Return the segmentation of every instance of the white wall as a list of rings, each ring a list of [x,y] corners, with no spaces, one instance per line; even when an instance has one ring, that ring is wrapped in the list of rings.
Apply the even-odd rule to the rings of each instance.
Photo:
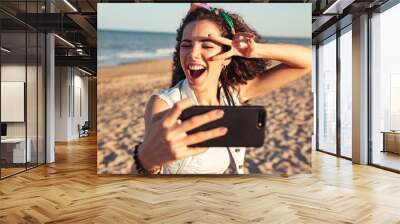
[[[67,141],[79,138],[78,128],[78,124],[83,125],[88,119],[88,78],[83,76],[81,72],[75,68],[69,67],[56,67],[56,75],[55,108],[55,122],[56,124],[55,141]],[[80,104],[81,106],[81,114],[79,108]]]
[[[68,124],[69,110],[68,112],[69,104],[69,95],[68,97],[70,79],[68,71],[70,70],[66,67],[56,67],[55,70],[55,141],[68,141]]]
[[[25,69],[25,65],[2,65],[1,68],[1,81],[21,81],[25,82],[25,73],[26,75]]]

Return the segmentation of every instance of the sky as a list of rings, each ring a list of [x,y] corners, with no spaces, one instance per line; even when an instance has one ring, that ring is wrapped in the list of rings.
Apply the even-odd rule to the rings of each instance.
[[[141,31],[162,32],[175,33],[182,19],[186,14],[190,6],[190,3],[98,3],[98,19],[97,23],[98,29],[104,29],[134,31]],[[234,12],[242,16],[247,23],[258,31],[262,36],[275,37],[286,37],[311,38],[311,3],[272,3],[211,3],[212,7],[222,8],[226,11],[230,12]]]

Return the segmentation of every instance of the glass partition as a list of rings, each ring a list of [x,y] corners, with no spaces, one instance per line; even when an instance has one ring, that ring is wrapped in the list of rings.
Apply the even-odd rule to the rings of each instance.
[[[38,98],[38,78],[39,72],[38,68],[39,60],[39,33],[35,29],[31,29],[27,26],[27,97],[26,101],[27,105],[26,109],[27,111],[27,140],[28,144],[27,150],[31,151],[29,160],[27,164],[28,168],[34,167],[38,165]],[[33,1],[31,2],[27,2],[27,7],[26,12],[31,13],[40,13],[38,1]],[[32,20],[37,20],[38,17],[33,17]],[[38,21],[31,21],[35,23]]]
[[[45,61],[46,57],[45,46],[45,35],[34,28],[13,17],[12,14],[6,14],[0,11],[0,35],[1,55],[0,59],[1,103],[1,121],[2,137],[0,147],[0,178],[4,178],[41,164],[45,163]],[[8,9],[15,9],[18,16],[23,16],[25,12],[32,13],[42,13],[43,9],[44,1],[21,1],[16,4],[13,2],[0,2],[0,7],[5,7]]]
[[[27,96],[26,100],[27,106],[26,108],[27,112],[27,139],[28,145],[27,149],[31,152],[29,155],[27,166],[29,168],[37,165],[37,151],[38,147],[37,140],[37,132],[38,122],[37,118],[38,114],[37,101],[37,95],[38,91],[37,86],[38,82],[37,81],[38,72],[37,65],[38,60],[37,53],[37,45],[38,37],[36,32],[28,32],[27,35],[27,83]]]
[[[25,103],[27,86],[26,81],[27,70],[26,61],[27,54],[26,51],[26,33],[25,32],[2,32],[1,37],[1,45],[2,47],[1,54],[1,119],[3,129],[1,144],[1,156],[2,166],[1,175],[4,177],[20,172],[26,169],[26,161],[29,160],[31,151],[27,151],[27,147],[30,143],[27,144],[26,116]]]
[[[45,90],[46,86],[45,81],[46,81],[45,76],[45,69],[46,61],[45,63],[46,58],[45,45],[46,43],[45,34],[41,33],[38,33],[38,61],[37,68],[38,72],[37,79],[37,85],[38,95],[37,99],[38,103],[37,108],[37,126],[38,131],[37,138],[37,161],[39,165],[45,163],[45,123],[45,95],[46,91]]]

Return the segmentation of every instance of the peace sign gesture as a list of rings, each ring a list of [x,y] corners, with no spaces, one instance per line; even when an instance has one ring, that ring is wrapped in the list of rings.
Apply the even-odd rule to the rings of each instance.
[[[245,32],[239,32],[234,35],[233,40],[220,36],[217,36],[209,34],[208,37],[211,40],[217,43],[231,47],[232,48],[228,51],[223,53],[215,56],[210,59],[212,60],[224,60],[232,57],[233,56],[238,56],[248,58],[255,58],[256,56],[256,47],[257,43],[254,40],[255,35],[251,33]]]

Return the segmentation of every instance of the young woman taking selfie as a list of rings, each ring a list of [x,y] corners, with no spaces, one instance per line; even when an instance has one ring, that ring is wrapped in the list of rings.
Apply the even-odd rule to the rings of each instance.
[[[145,115],[145,133],[143,142],[135,147],[134,156],[135,162],[132,166],[132,173],[161,174],[243,174],[246,148],[214,147],[204,148],[188,147],[188,146],[225,135],[228,131],[225,127],[221,127],[188,135],[188,131],[223,117],[223,110],[214,110],[181,122],[179,118],[183,110],[195,105],[219,106],[217,105],[238,106],[251,99],[264,94],[310,73],[312,64],[311,49],[296,45],[262,43],[260,35],[248,25],[244,21],[239,15],[227,12],[222,9],[213,8],[209,5],[204,3],[193,3],[177,31],[177,41],[173,59],[173,78],[171,88],[165,90],[152,96],[146,104]],[[282,62],[272,68],[266,69],[271,60]]]

